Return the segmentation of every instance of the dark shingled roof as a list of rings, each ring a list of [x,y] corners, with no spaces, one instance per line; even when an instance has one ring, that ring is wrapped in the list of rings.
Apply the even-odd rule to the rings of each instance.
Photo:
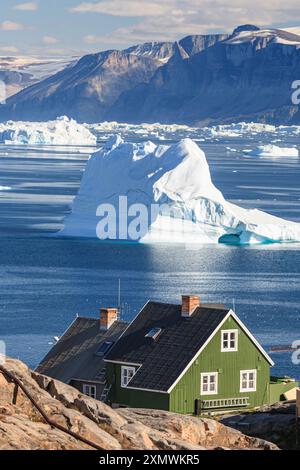
[[[204,305],[197,308],[190,318],[184,318],[181,314],[181,305],[166,304],[154,302],[149,302],[127,329],[107,355],[104,360],[141,365],[127,387],[167,392],[182,372],[229,312],[224,306]],[[146,338],[145,335],[153,328],[162,328],[161,332],[157,339]]]
[[[100,319],[77,317],[65,333],[45,357],[37,368],[37,372],[51,377],[66,383],[69,383],[72,379],[76,379],[86,381],[98,381],[97,377],[101,371],[105,366],[104,357],[96,354],[101,345],[106,341],[115,342],[120,336],[128,325],[128,323],[121,321],[117,321],[106,331],[100,330]]]

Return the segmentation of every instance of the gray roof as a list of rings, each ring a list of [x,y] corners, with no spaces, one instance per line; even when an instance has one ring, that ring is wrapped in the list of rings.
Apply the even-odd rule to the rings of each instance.
[[[103,343],[107,341],[114,342],[118,339],[128,325],[125,321],[117,321],[106,331],[100,330],[100,319],[91,318],[77,317],[57,343],[53,347],[42,361],[37,368],[37,372],[67,383],[74,379],[86,381],[96,381],[100,379],[96,378],[105,366],[104,357],[96,354]]]
[[[107,354],[105,360],[116,362],[141,365],[127,387],[167,392],[197,353],[228,314],[229,309],[219,305],[203,305],[195,310],[191,317],[185,319],[181,314],[181,305],[177,305],[154,302],[149,302],[126,330],[119,340]],[[154,328],[158,328],[162,330],[156,340],[146,337],[147,333]]]

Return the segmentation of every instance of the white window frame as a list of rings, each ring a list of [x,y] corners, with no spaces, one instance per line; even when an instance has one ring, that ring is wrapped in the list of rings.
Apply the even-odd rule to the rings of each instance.
[[[96,385],[88,384],[83,384],[83,393],[88,396],[92,398],[96,399],[97,395],[97,387]]]
[[[256,392],[257,390],[257,370],[255,369],[253,370],[241,370],[240,373],[240,393],[247,392]],[[250,383],[249,374],[252,373],[254,374],[254,379],[253,377],[254,384],[253,388],[249,387],[249,381]],[[247,381],[247,387],[245,388],[243,388],[243,374],[247,374],[247,378],[246,383]]]
[[[222,330],[221,333],[221,352],[237,352],[238,350],[238,329],[229,329],[227,330]],[[234,333],[235,335],[235,345],[232,349],[232,347],[230,347],[230,340],[231,342],[230,335]],[[228,347],[224,347],[224,340],[225,342],[224,335],[227,334],[229,335],[228,340]]]
[[[217,395],[218,393],[218,372],[204,372],[206,373],[201,373],[201,382],[200,391],[201,395],[207,396],[208,395]],[[208,377],[208,386],[210,382],[210,377],[214,376],[215,380],[214,382],[215,384],[215,390],[213,391],[209,391],[211,390],[205,391],[204,388],[204,377]]]
[[[122,366],[121,369],[121,386],[122,388],[126,388],[128,385],[128,384],[136,372],[136,368],[131,366]],[[132,375],[128,380],[128,371],[131,375],[132,373]]]

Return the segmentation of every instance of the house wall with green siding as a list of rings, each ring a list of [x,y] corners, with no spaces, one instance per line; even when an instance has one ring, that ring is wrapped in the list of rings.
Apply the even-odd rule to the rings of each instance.
[[[112,386],[112,388],[108,399],[113,403],[117,403],[121,405],[124,405],[135,408],[147,408],[154,409],[169,410],[169,394],[165,393],[160,393],[129,389],[121,387],[121,366],[118,364],[107,363],[107,380]]]
[[[170,394],[170,411],[177,411],[187,413],[193,413],[195,408],[195,399],[207,400],[228,398],[249,397],[250,407],[258,406],[269,402],[270,365],[265,358],[231,316],[222,326],[210,342],[184,375]],[[201,376],[205,372],[218,372],[218,395],[206,395],[201,396],[200,384]],[[225,329],[238,329],[238,352],[221,352],[221,331]],[[256,392],[240,392],[240,371],[257,369],[257,383]]]
[[[199,356],[194,361],[188,370],[169,394],[143,391],[123,388],[121,386],[121,365],[107,363],[108,382],[112,384],[111,397],[112,402],[126,405],[132,407],[140,407],[156,409],[162,409],[182,413],[194,413],[196,399],[207,400],[228,398],[249,397],[249,407],[258,406],[269,402],[270,392],[269,386],[270,378],[270,366],[266,359],[239,326],[231,316],[222,326]],[[201,376],[203,372],[218,372],[218,395],[201,396],[200,386]],[[221,352],[221,332],[225,329],[238,329],[238,352]],[[257,383],[256,392],[240,392],[240,371],[257,369]]]

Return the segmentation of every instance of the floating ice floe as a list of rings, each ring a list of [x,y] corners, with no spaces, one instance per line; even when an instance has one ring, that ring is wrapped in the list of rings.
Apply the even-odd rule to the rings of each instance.
[[[245,153],[252,156],[260,156],[281,157],[297,157],[299,156],[299,152],[297,148],[293,147],[289,148],[285,148],[279,147],[275,145],[269,144],[270,145],[265,145],[259,146],[255,149],[251,150],[244,150],[244,154]]]
[[[231,140],[237,138],[261,135],[262,136],[267,135],[276,138],[291,136],[298,136],[300,133],[300,126],[276,126],[267,124],[251,122],[244,122],[206,127],[190,127],[186,125],[170,124],[150,123],[133,124],[113,122],[101,122],[103,123],[85,124],[85,126],[104,140],[116,134],[120,134],[125,139],[136,139],[137,136],[142,139],[177,140],[185,138],[191,138],[198,141],[202,139],[215,140],[219,138],[227,138]]]
[[[270,136],[277,139],[300,135],[300,126],[276,126],[260,123],[244,122],[206,127],[190,127],[186,125],[151,123],[133,124],[113,122],[106,122],[91,124],[79,124],[75,121],[64,116],[53,121],[45,122],[16,122],[10,121],[0,125],[0,143],[6,143],[12,145],[20,145],[24,144],[35,145],[96,145],[96,136],[105,141],[118,133],[126,140],[147,139],[163,141],[168,140],[179,140],[185,138],[191,138],[199,142],[209,140],[218,141],[218,139],[233,139],[245,137]]]
[[[245,244],[300,241],[300,224],[284,220],[255,209],[247,210],[228,202],[212,182],[209,167],[204,153],[193,140],[185,139],[172,146],[163,146],[148,142],[140,144],[124,142],[118,135],[109,142],[89,159],[78,194],[74,201],[71,214],[66,217],[64,227],[59,236],[67,236],[101,238],[105,227],[106,239],[135,241],[151,243],[160,242],[171,243],[220,243]],[[141,228],[138,237],[133,236],[137,228]]]
[[[63,146],[72,145],[83,146],[87,145],[92,146],[96,145],[97,138],[83,125],[79,124],[74,120],[64,116],[53,121],[45,122],[19,122],[9,121],[0,125],[0,142],[9,145],[65,145]]]

